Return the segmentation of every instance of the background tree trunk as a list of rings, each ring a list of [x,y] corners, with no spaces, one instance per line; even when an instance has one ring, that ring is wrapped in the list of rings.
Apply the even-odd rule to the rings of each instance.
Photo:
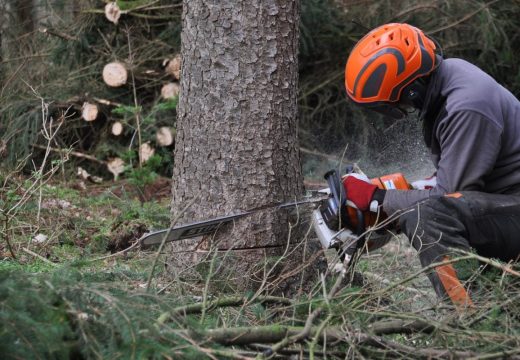
[[[176,147],[173,177],[172,215],[178,213],[185,203],[195,196],[199,196],[198,200],[183,216],[181,222],[185,223],[293,200],[304,192],[299,158],[297,132],[297,62],[299,11],[299,1],[266,0],[238,5],[233,1],[188,0],[183,5],[182,56],[181,91],[178,109]],[[235,252],[227,259],[234,267],[237,277],[249,278],[251,265],[261,263],[267,257],[281,254],[287,241],[288,231],[288,215],[281,211],[262,211],[220,231],[215,238],[174,243],[173,266],[178,271],[200,260],[200,253],[174,253],[191,249],[208,250],[212,240],[221,249],[243,249]],[[235,281],[244,285],[244,279]]]
[[[33,7],[33,0],[14,0],[14,7],[16,11],[17,20],[21,30],[22,34],[30,33],[34,31],[35,24],[34,20]]]

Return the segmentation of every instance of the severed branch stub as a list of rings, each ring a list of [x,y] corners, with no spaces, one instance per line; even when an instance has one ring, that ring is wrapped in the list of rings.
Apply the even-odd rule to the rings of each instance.
[[[112,173],[114,177],[114,181],[117,181],[120,174],[124,172],[125,168],[125,162],[120,158],[116,157],[111,159],[107,162],[107,166],[108,170]]]
[[[165,72],[173,77],[174,79],[179,80],[180,78],[181,62],[181,58],[179,54],[170,59],[167,59],[163,61],[163,66],[165,66]]]
[[[179,83],[171,82],[166,84],[161,88],[161,94],[162,98],[166,99],[170,99],[175,97],[179,95],[180,89]]]
[[[117,24],[122,13],[119,7],[115,1],[114,2],[110,2],[106,4],[105,9],[105,15],[107,19],[111,22],[115,24]]]
[[[82,117],[85,121],[90,122],[96,120],[98,116],[99,112],[98,106],[95,104],[87,102],[84,102],[83,106],[82,107]]]
[[[127,83],[128,77],[128,72],[125,66],[120,62],[112,62],[107,64],[106,64],[104,68],[102,73],[103,79],[106,84],[111,87],[119,87]]]
[[[139,150],[139,155],[140,163],[144,163],[150,159],[155,153],[155,149],[147,142],[140,145]]]
[[[158,129],[156,135],[157,144],[160,146],[164,147],[172,145],[174,143],[175,129],[164,126]]]
[[[113,123],[111,129],[111,133],[115,136],[119,136],[122,134],[123,130],[123,124],[119,121],[117,121]]]

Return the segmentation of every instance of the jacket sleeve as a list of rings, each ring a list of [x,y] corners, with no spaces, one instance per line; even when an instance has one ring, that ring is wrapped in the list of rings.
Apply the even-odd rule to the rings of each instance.
[[[486,176],[490,174],[495,165],[501,146],[502,127],[491,120],[473,111],[459,111],[441,120],[435,134],[439,142],[440,150],[440,156],[437,168],[437,186],[429,190],[411,190],[407,191],[393,190],[387,191],[383,205],[384,211],[389,215],[395,212],[409,207],[424,199],[434,196],[439,196],[456,191],[471,190],[484,190]]]

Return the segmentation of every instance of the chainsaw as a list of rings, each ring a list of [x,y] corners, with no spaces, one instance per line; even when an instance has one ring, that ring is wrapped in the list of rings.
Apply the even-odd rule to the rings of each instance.
[[[386,230],[392,224],[387,224],[374,231],[375,226],[382,223],[387,216],[376,208],[369,211],[360,211],[353,203],[349,201],[342,180],[335,170],[331,170],[324,175],[330,188],[324,190],[329,193],[328,199],[320,202],[319,207],[312,211],[312,222],[314,230],[321,244],[324,249],[336,249],[342,262],[338,270],[345,271],[349,268],[356,253],[363,249],[369,252],[380,248],[388,243],[393,235]],[[369,180],[365,175],[358,176],[384,190],[394,189],[401,190],[413,189],[401,172],[374,178]],[[346,176],[353,176],[353,167],[347,167]]]
[[[278,209],[291,208],[308,204],[315,204],[319,205],[312,211],[312,226],[321,244],[324,249],[336,249],[342,261],[343,270],[348,268],[356,252],[363,248],[370,252],[385,245],[391,239],[391,235],[384,228],[379,230],[367,232],[367,230],[373,227],[384,219],[384,214],[371,211],[360,211],[349,201],[341,178],[335,169],[326,173],[324,177],[329,187],[318,191],[316,196],[298,201],[280,204],[273,206],[265,206],[229,215],[183,225],[175,226],[171,228],[144,234],[139,240],[140,245],[144,247],[213,234],[222,226],[262,210],[273,208]],[[400,172],[368,180],[381,189],[396,189],[405,190],[413,188]],[[351,176],[355,174],[352,166],[348,166],[344,176]]]

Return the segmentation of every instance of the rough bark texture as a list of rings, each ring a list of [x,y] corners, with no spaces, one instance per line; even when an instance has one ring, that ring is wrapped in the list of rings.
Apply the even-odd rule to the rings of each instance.
[[[297,127],[297,61],[299,1],[270,0],[242,3],[230,0],[184,0],[182,43],[181,90],[178,110],[176,146],[173,180],[172,214],[178,213],[185,203],[195,196],[199,196],[198,200],[182,217],[180,222],[186,223],[293,200],[303,193],[303,185],[298,150]],[[259,264],[267,257],[281,255],[288,236],[288,214],[281,211],[262,211],[223,229],[213,238],[190,240],[174,243],[173,267],[177,272],[200,260],[196,253],[174,254],[196,248],[204,254],[212,242],[220,249],[255,249],[248,251],[236,251],[228,255],[225,261],[234,264],[238,282],[244,281],[240,276],[249,277],[248,272],[254,263]]]

